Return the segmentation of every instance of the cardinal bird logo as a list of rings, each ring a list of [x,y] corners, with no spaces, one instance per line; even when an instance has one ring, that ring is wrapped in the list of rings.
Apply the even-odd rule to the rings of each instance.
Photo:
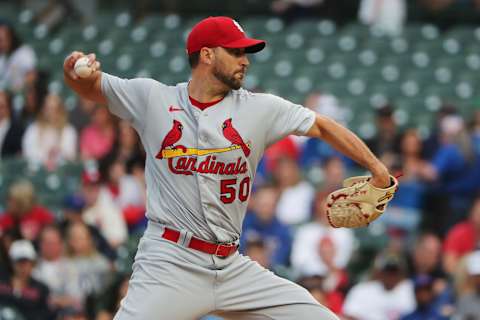
[[[179,121],[175,120],[173,120],[173,125],[172,127],[165,137],[162,143],[161,148],[156,157],[156,158],[161,159],[163,158],[162,153],[162,151],[170,147],[170,148],[181,139],[182,135],[183,126]]]
[[[223,134],[225,138],[235,145],[239,145],[242,149],[246,157],[248,157],[251,151],[248,145],[244,142],[242,138],[236,129],[233,127],[231,118],[230,118],[226,120],[225,120],[222,125]]]

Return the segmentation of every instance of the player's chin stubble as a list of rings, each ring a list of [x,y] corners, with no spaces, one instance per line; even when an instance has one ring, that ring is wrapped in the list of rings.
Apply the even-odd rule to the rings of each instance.
[[[231,75],[228,75],[220,70],[219,68],[214,68],[213,71],[213,76],[216,78],[231,89],[236,90],[240,89],[243,81],[235,78],[235,73]]]

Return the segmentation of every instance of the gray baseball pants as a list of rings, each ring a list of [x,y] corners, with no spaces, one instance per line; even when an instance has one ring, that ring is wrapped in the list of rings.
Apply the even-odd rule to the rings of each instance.
[[[215,314],[229,320],[255,320],[266,319],[285,320],[289,319],[316,320],[340,320],[331,311],[317,302],[305,289],[290,281],[279,277],[237,252],[226,258],[221,258],[182,246],[182,242],[187,244],[191,235],[183,231],[178,244],[162,238],[163,226],[150,221],[140,242],[133,266],[133,272],[126,297],[122,300],[120,309],[113,320],[194,320],[208,314]]]

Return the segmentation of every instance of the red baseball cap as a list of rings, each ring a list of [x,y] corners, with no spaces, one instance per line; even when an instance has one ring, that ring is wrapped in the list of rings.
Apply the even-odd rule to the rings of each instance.
[[[218,16],[216,17],[210,17],[202,20],[193,27],[187,39],[187,50],[188,54],[200,51],[202,47],[245,48],[246,53],[254,53],[260,51],[265,47],[266,43],[264,40],[260,40],[247,37],[240,24],[231,18],[222,16]]]

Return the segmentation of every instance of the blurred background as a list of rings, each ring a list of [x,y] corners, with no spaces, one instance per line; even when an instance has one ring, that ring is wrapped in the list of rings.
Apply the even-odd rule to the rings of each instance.
[[[321,141],[289,136],[268,149],[260,165],[243,228],[241,251],[282,277],[293,280],[311,291],[315,298],[346,320],[480,319],[480,73],[480,0],[309,0],[179,1],[34,0],[0,1],[0,319],[111,320],[126,290],[138,240],[145,227],[144,152],[132,127],[110,115],[104,107],[79,98],[63,84],[62,61],[73,50],[96,53],[104,71],[123,77],[151,77],[169,85],[188,80],[189,68],[184,49],[185,38],[196,21],[211,15],[228,15],[237,19],[249,35],[267,40],[267,49],[253,56],[244,87],[253,91],[274,93],[326,115],[354,130],[394,173],[402,173],[400,189],[384,215],[366,229],[332,229],[325,220],[324,201],[327,194],[340,186],[345,177],[366,172]]]

